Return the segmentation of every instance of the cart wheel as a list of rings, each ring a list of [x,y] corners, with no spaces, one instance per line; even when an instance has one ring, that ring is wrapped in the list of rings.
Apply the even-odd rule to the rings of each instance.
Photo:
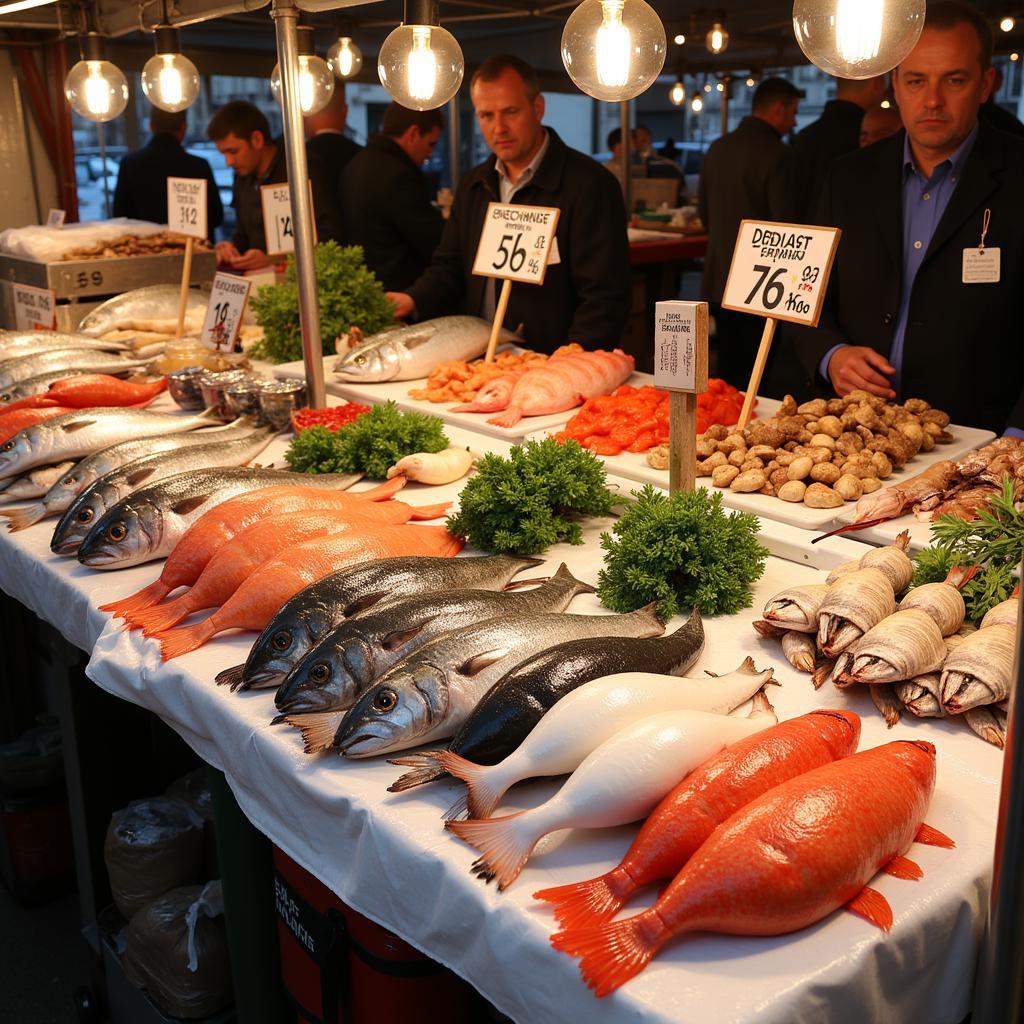
[[[74,992],[72,998],[79,1024],[100,1024],[101,1019],[92,990],[87,985],[81,985]]]

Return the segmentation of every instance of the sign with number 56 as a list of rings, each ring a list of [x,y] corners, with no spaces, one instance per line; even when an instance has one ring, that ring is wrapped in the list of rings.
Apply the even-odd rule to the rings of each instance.
[[[840,229],[744,220],[740,226],[722,304],[724,308],[817,327],[840,234]]]
[[[511,204],[489,203],[472,273],[482,276],[542,285],[553,245],[560,210],[556,208]]]

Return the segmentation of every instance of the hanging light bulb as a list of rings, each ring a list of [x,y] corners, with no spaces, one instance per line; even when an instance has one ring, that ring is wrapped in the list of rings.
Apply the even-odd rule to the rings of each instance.
[[[1004,16],[999,23],[999,27],[1002,32],[1007,33],[1012,32],[1016,24],[1016,19],[1012,16]]]
[[[721,21],[716,21],[708,32],[706,38],[706,48],[713,54],[719,54],[725,51],[729,44],[730,36]]]
[[[299,90],[300,109],[303,115],[310,115],[322,109],[330,100],[334,90],[334,76],[326,61],[315,55],[314,28],[307,26],[298,26],[297,31],[298,40]],[[279,64],[274,67],[270,80],[271,93],[278,102],[282,102],[281,73]]]
[[[460,46],[451,33],[438,25],[437,3],[432,0],[406,0],[404,23],[392,31],[385,40],[378,57],[378,74],[381,83],[395,101],[408,108],[419,110],[434,109],[444,105],[457,94],[464,76],[464,59]]]
[[[89,33],[81,38],[83,58],[70,69],[64,83],[65,96],[73,110],[85,118],[97,122],[108,122],[123,112],[128,102],[128,86],[124,73],[104,57],[103,38],[95,33]]]
[[[695,113],[700,113],[703,108],[703,98],[698,94],[693,97],[691,104],[691,110]]]
[[[716,84],[716,90],[720,93],[724,92],[725,87],[723,83],[720,82]]]
[[[795,0],[793,14],[794,32],[803,53],[818,67],[833,76],[849,79],[868,79],[890,71],[906,58],[918,41],[924,24],[926,0]]]
[[[685,45],[686,37],[684,33],[679,33],[674,36],[673,42],[677,45]]]
[[[144,94],[154,106],[172,112],[186,109],[194,103],[199,93],[199,74],[194,64],[180,52],[179,36],[176,29],[167,25],[156,26],[154,31],[156,54],[147,61],[142,72],[141,81]]]
[[[644,0],[585,0],[572,13],[566,23],[561,40],[561,52],[564,65],[570,77],[580,90],[595,99],[614,102],[634,98],[653,84],[663,68],[667,50],[666,35],[659,16]]]
[[[687,94],[684,81],[681,75],[669,90],[669,98],[671,103],[676,106],[681,106],[685,103]]]
[[[705,82],[703,86],[703,91],[706,93],[710,93],[712,90],[712,86],[708,83]]]
[[[1020,60],[1020,53],[1014,52],[1009,55],[1009,59],[1013,62],[1016,62]]]
[[[746,86],[751,89],[756,85],[754,77],[748,77],[746,80]]]
[[[362,52],[349,35],[341,35],[328,51],[327,56],[327,62],[333,72],[339,79],[346,80],[355,77],[361,69],[363,61]]]

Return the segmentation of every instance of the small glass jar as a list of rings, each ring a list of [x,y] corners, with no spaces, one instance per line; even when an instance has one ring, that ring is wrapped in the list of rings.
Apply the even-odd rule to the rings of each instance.
[[[204,372],[199,378],[199,383],[205,408],[212,409],[219,419],[226,422],[232,418],[227,407],[225,399],[225,391],[229,386],[237,384],[249,378],[243,371]]]
[[[292,412],[307,405],[307,390],[305,381],[292,380],[290,381],[266,381],[261,387],[259,399],[262,421],[272,426],[275,430],[280,431],[290,426]]]
[[[266,382],[253,378],[249,378],[227,386],[224,391],[224,401],[227,413],[232,420],[242,416],[251,416],[256,420],[260,415],[260,396],[262,387]]]
[[[204,403],[198,379],[206,372],[202,366],[190,366],[167,373],[167,381],[168,391],[172,398],[178,406],[186,410],[197,411],[204,409]]]
[[[196,366],[202,365],[208,350],[195,340],[187,338],[167,341],[165,345],[164,352],[157,365],[160,372],[167,373]]]

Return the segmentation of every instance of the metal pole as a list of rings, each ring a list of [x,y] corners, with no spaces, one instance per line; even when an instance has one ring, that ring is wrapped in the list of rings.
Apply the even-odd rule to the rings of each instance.
[[[721,135],[724,136],[729,132],[729,110],[731,95],[731,76],[726,76],[722,79],[723,91],[721,95]]]
[[[313,241],[313,224],[303,120],[299,94],[297,28],[298,10],[293,0],[274,0],[271,16],[274,20],[278,59],[281,72],[281,86],[284,139],[289,182],[292,218],[295,231],[295,249],[294,254],[299,302],[299,315],[309,407],[321,408],[325,406],[323,358]]]
[[[620,158],[621,182],[627,218],[632,217],[631,155],[630,101],[620,101],[620,119],[621,141]]]
[[[451,180],[451,189],[453,193],[457,190],[460,174],[459,121],[459,97],[457,93],[449,102],[449,123],[448,127],[449,139],[449,157]]]
[[[107,168],[105,137],[105,125],[101,122],[97,122],[97,133],[102,171],[101,178],[103,187],[105,219],[112,217]]]
[[[1016,689],[1011,696],[1007,721],[1001,792],[997,826],[993,880],[989,918],[983,943],[977,978],[972,1019],[975,1024],[998,1024],[1021,1020],[1024,1012],[1024,977],[1020,969],[1021,950],[1024,946],[1024,832],[1020,825],[1024,818],[1024,710],[1024,672],[1024,614],[1018,613],[1015,677]]]

